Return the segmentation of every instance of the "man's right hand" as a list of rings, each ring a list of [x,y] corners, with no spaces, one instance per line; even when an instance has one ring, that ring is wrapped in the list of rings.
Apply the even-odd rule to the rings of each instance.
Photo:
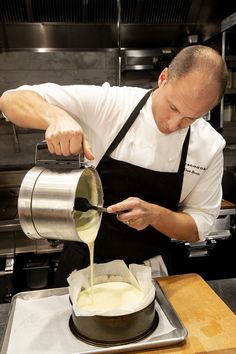
[[[80,125],[73,118],[68,116],[64,117],[60,116],[52,121],[46,130],[45,136],[48,147],[49,152],[58,155],[68,156],[73,155],[78,155],[82,150],[85,157],[89,160],[93,160],[94,156],[89,145],[87,138]]]

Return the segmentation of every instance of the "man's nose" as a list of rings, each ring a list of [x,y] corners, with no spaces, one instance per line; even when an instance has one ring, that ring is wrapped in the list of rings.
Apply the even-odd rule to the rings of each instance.
[[[168,122],[168,127],[171,132],[173,132],[179,129],[180,129],[182,118],[179,114],[173,114],[170,118]]]

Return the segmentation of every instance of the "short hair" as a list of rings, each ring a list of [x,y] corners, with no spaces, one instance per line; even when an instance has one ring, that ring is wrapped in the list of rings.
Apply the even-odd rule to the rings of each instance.
[[[199,71],[204,72],[204,70],[214,76],[214,81],[217,85],[218,82],[219,92],[219,101],[223,95],[226,88],[228,77],[228,72],[226,64],[221,55],[217,51],[210,47],[201,45],[192,45],[181,50],[172,60],[168,68],[168,80],[177,80],[191,72],[195,71]]]

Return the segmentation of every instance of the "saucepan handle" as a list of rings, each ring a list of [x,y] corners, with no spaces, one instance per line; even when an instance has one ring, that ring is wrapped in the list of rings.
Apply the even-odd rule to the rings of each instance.
[[[79,155],[75,156],[71,156],[67,157],[63,156],[59,156],[54,154],[49,153],[48,148],[46,141],[47,140],[44,140],[36,144],[35,155],[35,165],[47,168],[54,169],[78,169],[86,167],[87,163],[85,163],[84,159],[84,155],[83,150]],[[48,150],[44,152],[39,154],[40,150]],[[38,156],[41,155],[40,157]]]
[[[47,140],[44,140],[42,141],[38,143],[37,142],[36,149],[37,150],[41,150],[49,148],[48,147],[46,141]]]

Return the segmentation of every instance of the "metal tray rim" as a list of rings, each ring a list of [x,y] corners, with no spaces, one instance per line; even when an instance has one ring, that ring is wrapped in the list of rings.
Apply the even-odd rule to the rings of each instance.
[[[175,330],[165,335],[158,336],[158,340],[154,338],[151,340],[144,341],[117,346],[112,347],[102,348],[101,347],[76,353],[73,354],[88,354],[114,353],[125,352],[137,350],[143,350],[156,348],[161,347],[168,346],[180,343],[186,340],[188,334],[187,330],[174,309],[167,298],[164,292],[157,281],[153,281],[154,285],[156,289],[156,300],[159,304],[170,322],[175,328]],[[25,300],[38,299],[55,295],[56,296],[64,295],[68,293],[68,286],[63,288],[56,288],[21,292],[13,296],[8,315],[8,320],[4,331],[2,344],[0,354],[7,354],[7,350],[10,337],[11,329],[14,317],[14,311],[17,297]]]

